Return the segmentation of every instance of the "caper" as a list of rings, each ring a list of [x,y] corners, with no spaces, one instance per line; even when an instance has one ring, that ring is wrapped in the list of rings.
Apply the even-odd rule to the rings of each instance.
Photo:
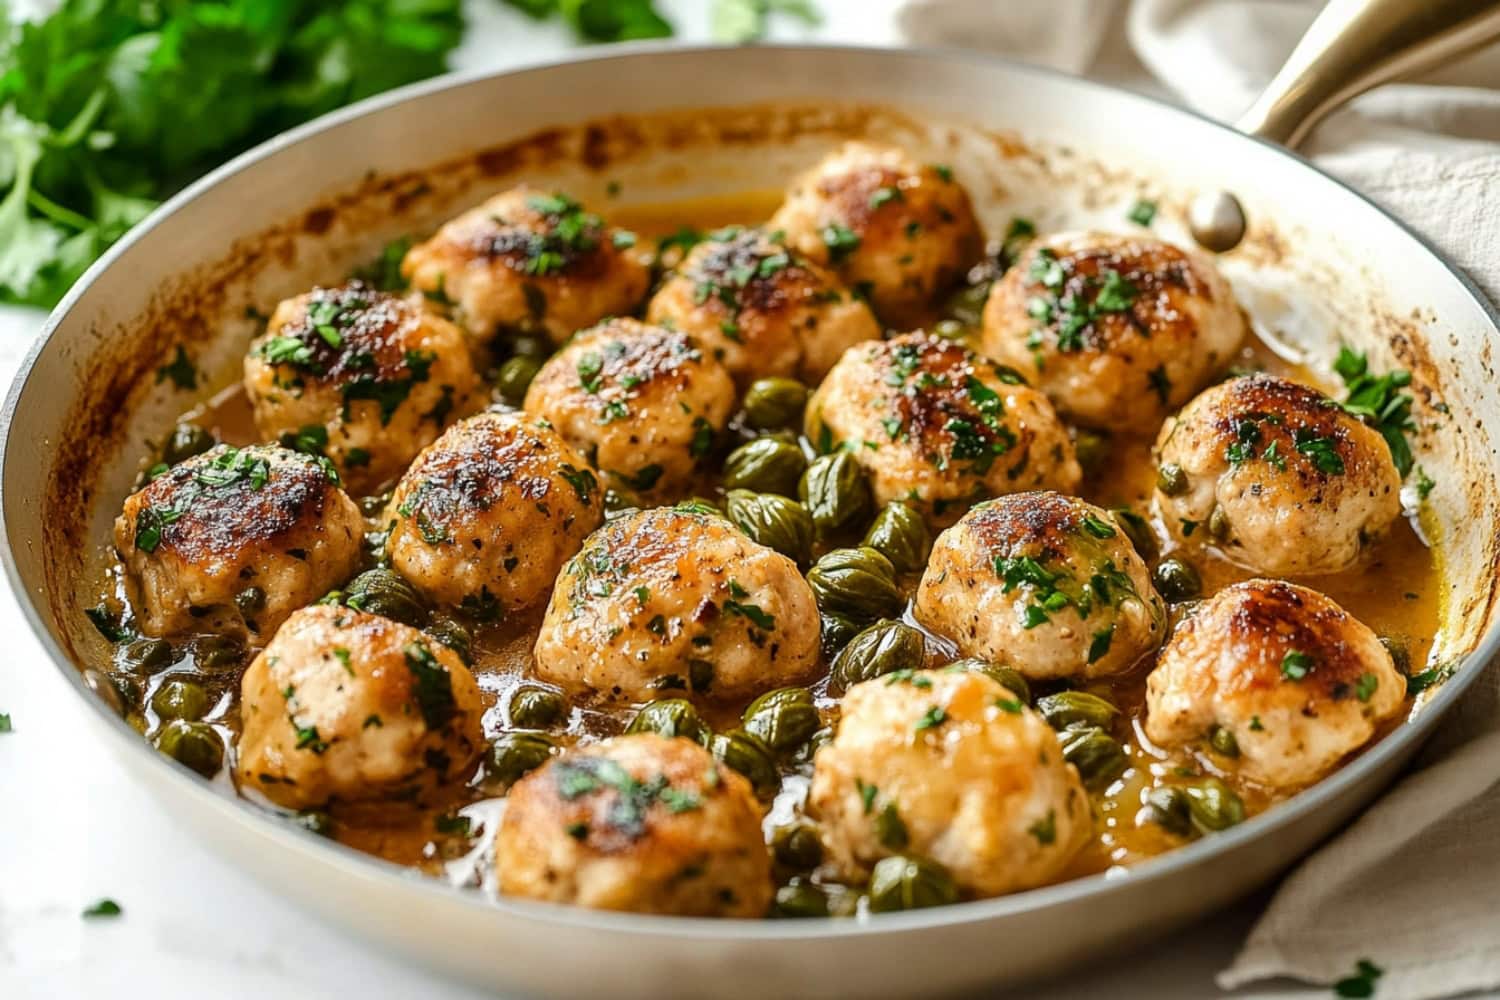
[[[966,658],[951,663],[946,669],[953,671],[970,671],[984,673],[1012,692],[1024,704],[1031,704],[1031,693],[1029,685],[1024,676],[1012,668],[997,665],[975,658]]]
[[[945,304],[943,310],[945,317],[963,328],[976,328],[981,325],[984,307],[992,284],[986,280],[974,284],[965,286],[950,297]]]
[[[435,616],[423,631],[439,643],[455,651],[463,662],[467,664],[471,663],[471,650],[472,642],[470,630],[455,619],[445,616]]]
[[[770,750],[759,738],[740,730],[734,730],[713,736],[710,745],[714,758],[748,778],[758,795],[770,795],[779,787],[779,776]]]
[[[655,733],[667,738],[682,737],[707,746],[713,733],[701,719],[692,703],[685,699],[675,698],[656,700],[643,705],[627,729],[628,733]]]
[[[862,623],[856,622],[845,616],[834,614],[820,614],[820,650],[825,662],[831,662],[837,655],[862,628]]]
[[[419,629],[427,622],[428,607],[413,587],[399,575],[390,569],[376,568],[360,574],[353,579],[346,588],[344,602],[349,608],[382,616]]]
[[[1060,735],[1060,741],[1065,759],[1076,767],[1085,785],[1091,788],[1102,788],[1120,776],[1128,766],[1128,760],[1120,743],[1102,729],[1095,726],[1077,726],[1064,730]]]
[[[1187,476],[1180,466],[1173,463],[1165,463],[1159,466],[1156,483],[1157,489],[1163,494],[1170,497],[1179,496],[1187,492],[1189,485]]]
[[[1236,737],[1232,730],[1216,725],[1210,730],[1209,743],[1212,749],[1221,755],[1231,758],[1239,758],[1240,752]]]
[[[1158,541],[1149,521],[1128,508],[1116,508],[1112,511],[1117,522],[1139,555],[1146,560],[1154,559],[1159,551]]]
[[[126,714],[127,709],[126,702],[118,686],[109,676],[97,670],[87,668],[83,673],[83,680],[86,686],[108,705],[113,711],[122,716]]]
[[[491,743],[486,760],[486,778],[509,786],[527,773],[544,764],[558,749],[557,744],[544,734],[533,732],[511,732],[502,734]]]
[[[1222,507],[1216,505],[1211,514],[1208,527],[1210,535],[1217,541],[1222,542],[1229,540],[1232,530],[1229,520]]]
[[[261,587],[251,586],[242,590],[235,595],[234,602],[244,618],[248,620],[265,608],[266,604],[266,593]]]
[[[297,813],[291,818],[294,824],[312,834],[323,837],[333,837],[333,821],[328,813],[320,810],[308,810]]]
[[[1412,665],[1409,647],[1405,638],[1391,635],[1380,635],[1379,640],[1389,654],[1396,669],[1403,675],[1410,675]]]
[[[174,678],[163,683],[152,696],[151,707],[161,719],[181,719],[191,721],[201,720],[210,706],[208,694],[201,685],[189,680]]]
[[[365,517],[372,518],[379,517],[387,507],[393,493],[389,490],[378,494],[368,495],[359,499],[358,504],[361,512]],[[370,534],[385,536],[386,532],[367,532],[366,540],[368,544]]]
[[[809,389],[797,380],[784,377],[768,377],[757,380],[751,384],[746,393],[743,404],[745,421],[750,427],[761,430],[771,430],[797,426],[809,395]]]
[[[788,753],[806,742],[821,727],[821,719],[810,691],[800,687],[785,687],[768,692],[753,700],[743,713],[742,722],[745,731],[758,738],[775,753]]]
[[[232,669],[243,661],[244,647],[235,639],[229,636],[216,635],[202,637],[195,642],[193,652],[194,665],[201,671],[214,672]]]
[[[919,630],[898,621],[883,620],[867,628],[852,639],[834,660],[830,673],[830,689],[841,692],[856,684],[889,674],[897,670],[921,668],[925,653],[925,638]]]
[[[803,879],[794,879],[789,884],[778,887],[775,896],[773,915],[780,918],[816,918],[829,916],[829,901],[825,892],[815,885]]]
[[[542,366],[542,361],[534,356],[518,355],[510,358],[501,365],[496,376],[496,388],[505,402],[519,406],[524,399],[530,385]]]
[[[162,461],[168,465],[175,465],[187,459],[209,451],[218,443],[213,434],[204,428],[187,423],[177,425],[163,446]]]
[[[163,753],[206,777],[214,777],[223,763],[224,743],[219,733],[206,723],[177,719],[167,724],[156,737],[156,747]]]
[[[811,557],[814,531],[811,518],[801,504],[787,497],[771,493],[755,493],[748,490],[731,490],[725,500],[728,518],[751,539],[776,551],[803,565],[807,564]]]
[[[899,615],[907,601],[897,585],[895,569],[884,555],[871,547],[834,549],[818,559],[808,574],[807,580],[815,595],[820,613],[839,614],[856,621],[867,622]]]
[[[131,641],[122,647],[117,654],[116,659],[119,666],[123,669],[141,673],[150,673],[164,668],[174,662],[176,655],[170,643],[163,639],[141,638]]]
[[[1074,443],[1075,455],[1080,467],[1086,476],[1092,476],[1104,468],[1111,454],[1110,440],[1107,434],[1087,429],[1080,429],[1075,432]]]
[[[540,687],[522,686],[513,691],[507,710],[511,726],[528,729],[542,729],[550,726],[562,718],[566,710],[565,700],[560,693]]]
[[[925,518],[916,510],[902,502],[894,501],[885,506],[877,515],[864,537],[863,544],[884,554],[899,573],[910,573],[919,571],[925,566],[932,542]]]
[[[1246,816],[1241,798],[1218,778],[1206,777],[1183,787],[1188,800],[1188,807],[1193,824],[1204,832],[1221,831],[1242,822]]]
[[[807,466],[798,488],[799,497],[807,508],[819,533],[826,535],[857,528],[870,514],[873,500],[866,474],[851,452],[841,451],[820,457]]]
[[[1168,558],[1157,565],[1153,573],[1153,582],[1159,594],[1169,602],[1176,603],[1194,599],[1201,595],[1202,585],[1198,572],[1192,565],[1184,560],[1176,558]]]
[[[924,859],[897,855],[881,859],[874,867],[869,882],[869,907],[872,912],[894,912],[949,904],[957,901],[957,888],[950,874],[940,864]]]
[[[933,325],[932,332],[942,338],[950,340],[960,340],[967,336],[971,329],[955,319],[942,319]]]
[[[807,467],[807,460],[799,446],[771,437],[762,437],[746,443],[730,453],[724,463],[722,481],[725,489],[744,489],[790,497],[795,495],[799,481]]]
[[[816,731],[798,750],[792,759],[798,763],[811,763],[820,749],[832,740],[834,732],[833,727],[825,726]]]
[[[789,868],[802,869],[812,869],[821,863],[823,853],[821,843],[815,827],[807,822],[798,821],[773,828],[771,842],[774,856],[779,863]]]
[[[1095,726],[1107,730],[1120,710],[1105,698],[1082,691],[1065,691],[1039,698],[1036,705],[1037,710],[1052,727],[1059,730],[1075,725]]]
[[[1174,786],[1163,786],[1152,789],[1148,794],[1146,800],[1146,817],[1149,821],[1161,826],[1169,832],[1181,837],[1191,836],[1193,829],[1188,796],[1182,788]]]

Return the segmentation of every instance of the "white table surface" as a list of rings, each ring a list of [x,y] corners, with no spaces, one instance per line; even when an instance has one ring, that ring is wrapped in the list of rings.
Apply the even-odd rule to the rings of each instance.
[[[0,736],[0,998],[105,996],[159,1000],[191,996],[234,1000],[284,995],[310,1000],[328,997],[424,997],[449,1000],[487,995],[424,969],[403,964],[283,901],[186,833],[132,782],[84,722],[77,699],[56,675],[22,619],[8,584],[0,583],[0,711],[11,714],[15,732]],[[1259,908],[1252,900],[1127,959],[1080,968],[1071,980],[1028,995],[1067,997],[1204,997],[1218,994],[1211,976],[1228,962]],[[562,51],[571,43],[562,28],[530,22],[494,0],[470,0],[471,33],[454,60],[458,69],[499,66]],[[826,20],[817,30],[778,20],[772,36],[883,44],[898,42],[893,16],[899,0],[821,0]],[[41,312],[0,306],[0,385],[9,383],[41,324]],[[686,40],[707,38],[706,4],[699,0],[665,0]],[[84,921],[79,912],[102,896],[116,899],[126,911],[119,919]]]

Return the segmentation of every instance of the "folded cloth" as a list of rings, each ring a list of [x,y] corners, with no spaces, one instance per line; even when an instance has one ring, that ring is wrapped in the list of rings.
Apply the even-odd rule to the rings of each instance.
[[[1384,970],[1376,984],[1379,996],[1422,1000],[1500,987],[1500,766],[1500,672],[1490,669],[1420,755],[1407,775],[1374,806],[1287,876],[1219,984],[1228,989],[1280,976],[1327,984],[1351,975],[1362,958]],[[898,17],[902,29],[913,42],[981,47],[1182,101],[1210,115],[1231,118],[1245,110],[1281,64],[1317,12],[1317,3],[1276,0],[907,0]],[[1500,303],[1500,49],[1462,59],[1415,84],[1391,85],[1361,97],[1319,126],[1305,151],[1322,167],[1372,197],[1422,233]]]

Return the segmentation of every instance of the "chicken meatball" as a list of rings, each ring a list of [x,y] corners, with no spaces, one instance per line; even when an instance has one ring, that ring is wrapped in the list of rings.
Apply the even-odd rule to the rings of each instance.
[[[563,193],[547,193],[525,186],[506,191],[445,224],[432,238],[409,249],[401,267],[414,288],[433,298],[451,303],[455,319],[474,337],[485,342],[500,332],[546,334],[555,344],[608,316],[632,313],[647,291],[651,272],[631,233],[606,226],[600,218]]]
[[[768,690],[805,682],[816,672],[820,629],[814,595],[792,560],[749,539],[725,518],[688,509],[657,508],[613,519],[589,538],[559,576],[534,650],[539,677],[574,690],[635,702],[679,692],[698,699],[746,699]]]
[[[412,628],[381,617],[336,606],[316,605],[293,614],[246,670],[242,683],[238,776],[241,787],[256,789],[278,804],[295,810],[321,806],[332,800],[417,799],[441,785],[461,778],[483,745],[481,692],[457,653]]]
[[[259,635],[272,633],[294,610],[315,600],[353,573],[361,556],[363,521],[359,509],[339,487],[328,461],[277,447],[258,446],[239,449],[222,445],[175,465],[128,498],[114,528],[115,548],[123,567],[125,587],[141,631],[152,636],[207,631]],[[256,600],[235,599],[256,591]]]
[[[1165,417],[1186,402],[1226,365],[1246,333],[1246,324],[1227,282],[1207,256],[1154,239],[1095,233],[1065,233],[1036,242],[993,288],[984,310],[982,352],[1024,373],[1071,421],[1097,428],[1146,434],[1155,432]]]
[[[920,332],[849,349],[809,401],[806,418],[806,434],[824,450],[840,444],[850,449],[870,475],[873,491],[880,504],[901,500],[918,507],[936,523],[950,523],[976,501],[1004,493],[1037,488],[1075,489],[1082,476],[1066,431],[1043,394],[1029,388],[1013,371],[996,365],[952,341]]]
[[[717,763],[700,745],[686,739],[643,734],[615,738],[569,752],[527,775],[511,789],[494,850],[503,894],[601,909],[684,916],[763,917],[773,894],[769,856],[762,838],[760,809],[747,780]]]
[[[244,382],[262,438],[300,440],[322,451],[334,464],[350,489],[359,494],[372,492],[395,478],[449,423],[474,409],[479,384],[463,333],[449,321],[427,310],[419,297],[398,298],[357,282],[337,288],[317,290],[280,303],[263,335],[254,342],[244,362]]]
[[[808,808],[818,820],[829,860],[845,880],[862,880],[880,858],[910,852],[944,864],[965,896],[988,897],[1037,886],[1055,879],[1092,834],[1091,810],[1076,768],[1066,761],[1054,731],[998,682],[979,672],[921,671],[866,682],[852,687],[843,700],[842,717],[832,740],[817,752]]]
[[[1323,594],[1288,582],[1256,579],[1227,587],[1197,608],[1175,631],[1148,679],[1146,734],[1156,745],[1202,747],[1224,730],[1238,755],[1225,763],[1245,779],[1283,791],[1311,784],[1330,772],[1343,757],[1367,743],[1382,724],[1397,714],[1404,703],[1406,684],[1377,635]]]
[[[729,229],[698,245],[655,294],[648,307],[647,320],[691,335],[725,365],[741,388],[763,376],[792,376],[815,385],[845,350],[854,344],[879,337],[881,330],[867,304],[848,292],[830,272],[754,229]]]
[[[816,262],[833,266],[848,286],[867,295],[880,318],[895,328],[915,326],[935,299],[956,284],[982,252],[983,237],[966,191],[945,165],[921,165],[900,148],[850,142],[793,182],[767,228],[785,232],[787,243]]]
[[[581,457],[551,429],[517,412],[490,412],[461,421],[422,452],[399,482],[386,509],[389,532],[385,550],[393,568],[434,603],[462,607],[485,621],[543,600],[561,568],[603,518],[603,491]]]
[[[1032,680],[1107,676],[1125,671],[1160,644],[1165,628],[1165,606],[1152,586],[1149,571],[1112,514],[1082,500],[1047,491],[1015,494],[978,505],[937,539],[918,589],[915,610],[917,620],[938,635],[951,639],[964,655],[1009,665]]]
[[[700,461],[708,455],[735,406],[735,386],[724,366],[688,335],[628,319],[614,319],[581,334],[547,362],[530,385],[525,401],[526,412],[548,423],[605,475],[607,486],[642,499],[660,499],[681,494],[691,485]]]
[[[1203,392],[1163,427],[1154,448],[1158,467],[1156,505],[1175,537],[1214,544],[1229,558],[1257,572],[1276,575],[1331,574],[1355,565],[1364,550],[1382,537],[1400,513],[1400,476],[1382,435],[1309,386],[1267,375],[1252,375],[1227,382]]]

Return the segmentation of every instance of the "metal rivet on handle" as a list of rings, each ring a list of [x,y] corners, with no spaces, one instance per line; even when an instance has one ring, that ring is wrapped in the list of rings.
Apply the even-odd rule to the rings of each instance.
[[[1219,253],[1230,251],[1241,242],[1246,232],[1246,220],[1242,206],[1234,195],[1225,191],[1203,193],[1195,198],[1189,207],[1189,223],[1191,232],[1196,242],[1206,249]]]

